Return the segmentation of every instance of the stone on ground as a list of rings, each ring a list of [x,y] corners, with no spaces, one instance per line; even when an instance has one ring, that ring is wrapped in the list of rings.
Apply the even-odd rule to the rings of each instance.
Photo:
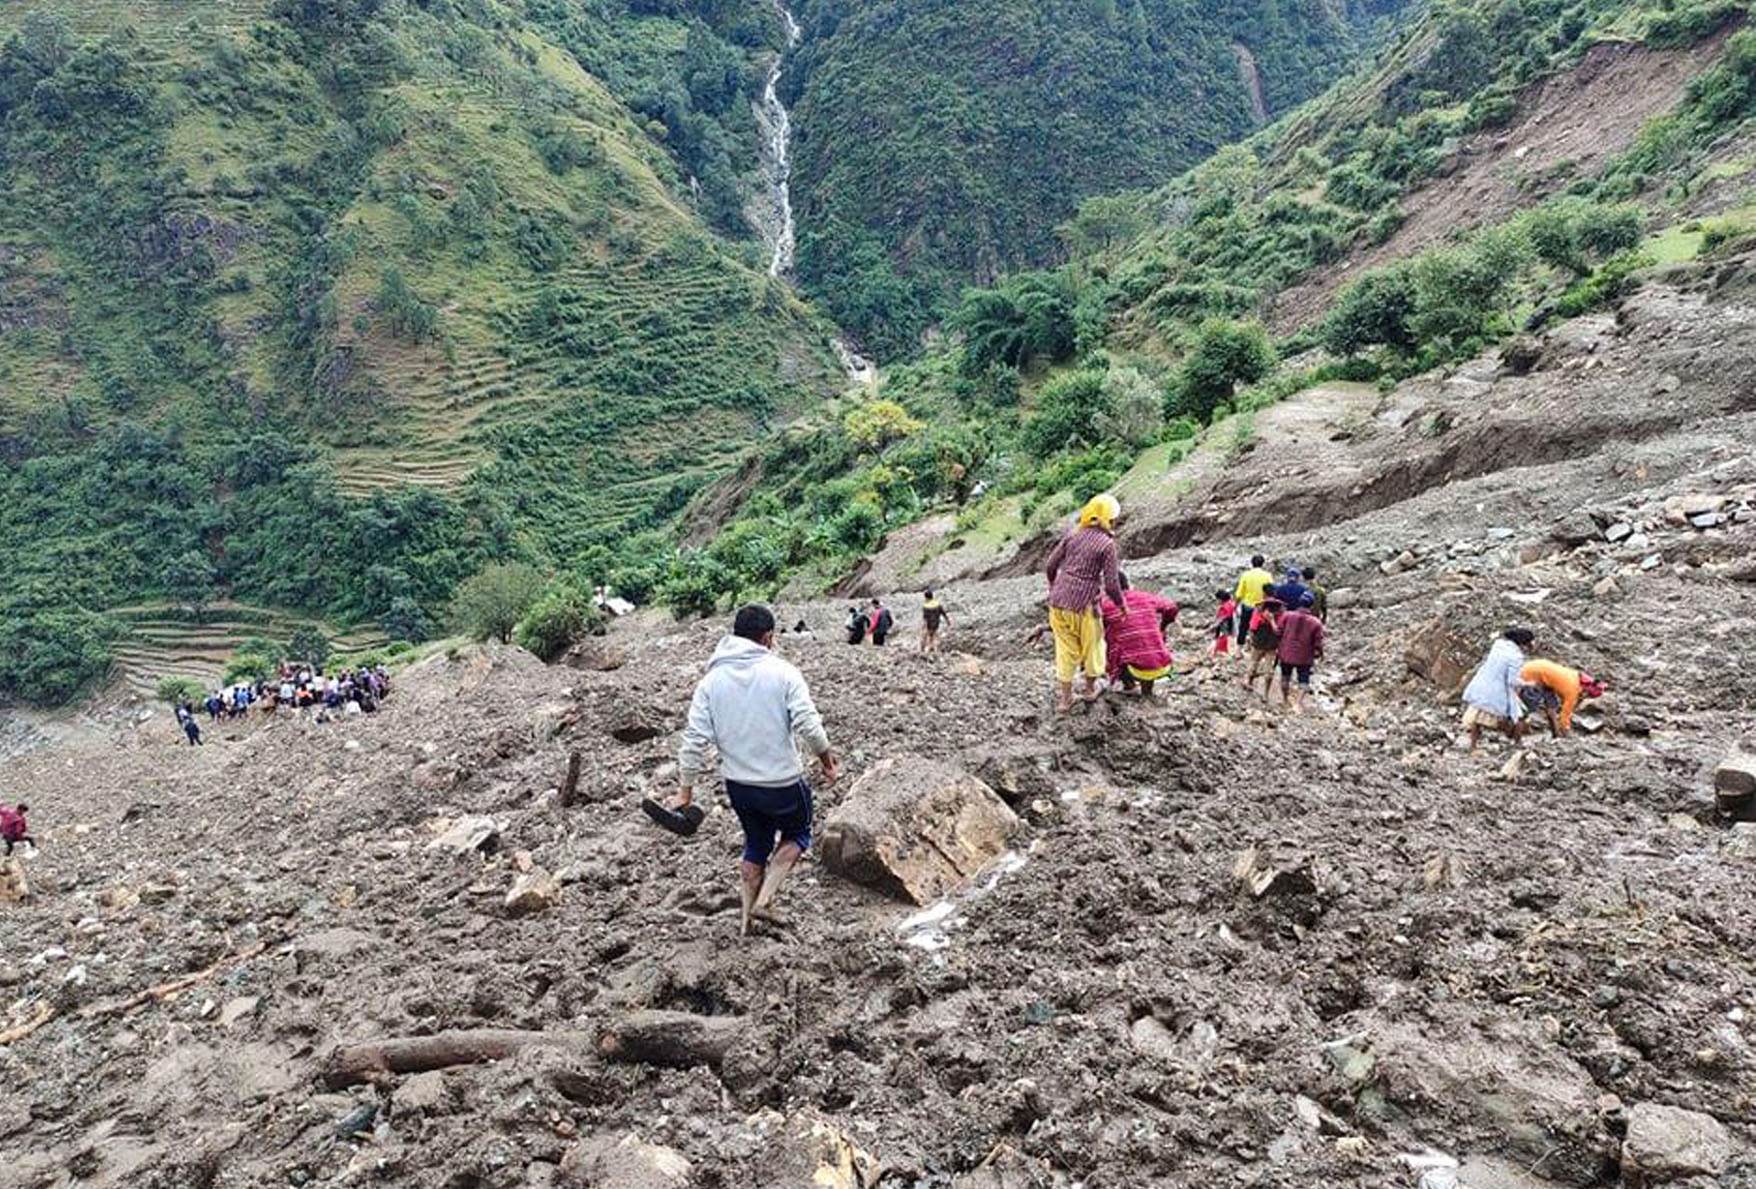
[[[499,846],[500,827],[493,819],[485,816],[465,816],[450,822],[441,822],[441,833],[427,844],[429,849],[448,853],[462,857],[475,853],[492,853]]]
[[[559,1168],[556,1184],[572,1189],[681,1189],[691,1183],[692,1164],[675,1149],[649,1143],[634,1134],[627,1134],[618,1140],[606,1137],[583,1140],[566,1152]]]
[[[955,767],[916,756],[901,756],[881,761],[858,779],[824,826],[821,854],[826,868],[848,879],[916,905],[924,905],[968,880],[1005,852],[1008,840],[1019,824],[1016,815],[987,785]]]
[[[839,1126],[814,1114],[802,1113],[784,1116],[770,1110],[754,1118],[753,1124],[763,1135],[770,1154],[766,1174],[751,1182],[752,1189],[875,1189],[883,1169],[874,1156],[857,1146]]]
[[[1735,1154],[1727,1129],[1713,1116],[1661,1104],[1641,1103],[1629,1110],[1627,1134],[1622,1147],[1622,1169],[1633,1184],[1644,1185],[1695,1176],[1715,1176],[1723,1170]]]
[[[1742,745],[1734,747],[1715,770],[1715,793],[1722,807],[1729,811],[1737,809],[1756,799],[1756,751],[1747,750]]]
[[[504,901],[507,912],[517,915],[540,912],[556,906],[561,901],[562,891],[560,883],[543,868],[534,868],[517,876]]]

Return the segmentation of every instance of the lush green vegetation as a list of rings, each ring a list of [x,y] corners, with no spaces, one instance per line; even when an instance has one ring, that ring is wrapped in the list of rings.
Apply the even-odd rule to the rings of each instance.
[[[736,210],[740,179],[756,162],[747,100],[778,33],[772,9],[758,0],[692,4],[491,0],[392,5],[369,0],[94,0],[0,6],[0,470],[0,620],[15,640],[0,663],[0,696],[59,702],[101,676],[125,621],[102,610],[160,598],[194,611],[223,597],[424,639],[460,581],[497,559],[561,568],[602,542],[660,527],[773,421],[815,401],[839,380],[824,326],[766,274]]]
[[[1156,183],[1250,130],[1255,120],[1234,45],[1254,57],[1267,110],[1282,111],[1317,93],[1353,59],[1370,25],[1401,7],[1401,0],[1339,5],[1313,0],[813,0],[801,6],[807,41],[790,61],[786,85],[796,101],[801,277],[830,312],[882,358],[907,357],[966,282],[1043,262],[1057,252],[1056,229],[1083,197]]]

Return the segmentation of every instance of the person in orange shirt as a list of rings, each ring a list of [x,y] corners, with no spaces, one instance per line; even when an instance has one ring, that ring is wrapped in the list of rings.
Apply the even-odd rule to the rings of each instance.
[[[1574,710],[1581,699],[1601,697],[1606,691],[1606,685],[1588,674],[1548,660],[1529,660],[1520,671],[1520,698],[1533,713],[1540,711],[1545,714],[1554,738],[1570,732]]]

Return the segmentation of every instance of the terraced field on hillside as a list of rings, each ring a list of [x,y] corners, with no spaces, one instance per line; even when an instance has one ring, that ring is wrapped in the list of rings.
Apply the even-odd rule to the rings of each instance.
[[[208,684],[218,684],[230,656],[246,641],[256,637],[282,645],[299,629],[314,625],[331,639],[335,654],[359,653],[381,648],[389,641],[374,627],[347,632],[291,613],[233,602],[223,602],[204,608],[199,620],[191,619],[184,608],[162,603],[116,608],[111,613],[128,626],[128,634],[116,647],[114,680],[132,694],[151,699],[161,679],[180,676]]]

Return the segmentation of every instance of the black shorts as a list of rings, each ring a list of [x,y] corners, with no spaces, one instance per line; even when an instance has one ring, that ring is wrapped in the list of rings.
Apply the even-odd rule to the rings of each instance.
[[[1311,684],[1314,665],[1305,665],[1297,666],[1283,661],[1278,663],[1280,673],[1283,681],[1290,681],[1296,671],[1298,684],[1308,688]]]
[[[1560,711],[1562,703],[1561,697],[1545,687],[1539,686],[1521,686],[1519,690],[1520,699],[1530,711],[1539,713],[1548,710]]]
[[[765,866],[780,841],[794,842],[802,851],[810,849],[813,792],[803,779],[792,785],[777,787],[749,785],[726,780],[727,795],[745,833],[744,862]]]

